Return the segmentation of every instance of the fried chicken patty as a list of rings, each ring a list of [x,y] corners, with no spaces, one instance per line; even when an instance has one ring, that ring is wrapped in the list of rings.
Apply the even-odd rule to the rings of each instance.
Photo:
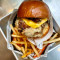
[[[39,27],[37,28],[33,28],[29,26],[26,24],[24,24],[26,23],[22,20],[17,19],[15,23],[15,25],[20,33],[24,34],[25,35],[28,37],[42,37],[46,35],[48,33],[49,29],[49,24],[47,22],[43,24]]]

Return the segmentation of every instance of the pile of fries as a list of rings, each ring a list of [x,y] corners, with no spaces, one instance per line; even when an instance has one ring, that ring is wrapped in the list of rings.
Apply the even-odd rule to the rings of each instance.
[[[48,45],[48,44],[60,41],[60,37],[56,37],[58,36],[58,33],[56,33],[48,40],[43,42],[43,48],[42,49],[38,49],[37,47],[27,40],[27,37],[19,33],[16,27],[13,27],[11,23],[10,25],[11,29],[13,33],[11,34],[12,40],[12,42],[10,42],[15,48],[23,53],[22,59],[23,58],[24,58],[33,53],[34,53],[33,59],[34,58],[39,57],[44,51]]]

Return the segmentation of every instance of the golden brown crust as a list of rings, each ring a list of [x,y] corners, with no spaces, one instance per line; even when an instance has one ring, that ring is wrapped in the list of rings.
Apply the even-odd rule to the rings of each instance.
[[[44,2],[40,1],[24,1],[20,6],[18,10],[17,17],[26,18],[48,18],[48,20],[50,16],[50,12],[48,7]]]

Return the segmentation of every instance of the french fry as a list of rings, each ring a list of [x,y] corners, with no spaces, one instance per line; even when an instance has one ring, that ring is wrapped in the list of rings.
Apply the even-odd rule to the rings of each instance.
[[[32,53],[30,52],[29,52],[25,54],[21,57],[24,58]]]
[[[12,34],[11,36],[13,37],[22,38],[23,36]]]
[[[24,55],[25,53],[24,47],[21,47],[21,51],[22,51]]]
[[[30,47],[31,46],[29,42],[27,42],[28,47]]]
[[[25,43],[25,54],[27,51],[27,42],[25,38],[23,38],[23,39]]]
[[[39,54],[35,47],[32,43],[30,43],[32,48],[36,54],[38,57],[39,55]]]
[[[41,55],[45,49],[47,45],[46,45],[44,46],[43,47],[43,48],[38,50],[39,54],[39,56]],[[34,55],[33,58],[39,57],[37,55]]]
[[[21,57],[24,58],[32,53],[34,53],[30,51],[26,53]]]
[[[25,41],[25,52],[27,52],[27,43]]]
[[[34,51],[31,49],[27,49],[27,51]]]
[[[18,31],[16,27],[14,27],[14,29],[18,35]]]
[[[20,42],[21,39],[20,38],[16,38],[18,39],[16,40]]]
[[[12,42],[10,43],[13,44],[16,48],[16,49],[20,51],[21,50],[20,46],[19,46],[16,44]]]
[[[42,42],[45,44],[56,42],[60,41],[60,38],[58,38],[48,41]]]
[[[52,38],[51,36],[50,40],[55,39],[57,37],[58,33],[56,33]]]
[[[19,33],[17,28],[15,26],[14,29],[18,35],[21,35],[21,33]]]
[[[12,40],[13,43],[20,44],[25,44],[25,42],[13,41]]]
[[[10,43],[13,44],[16,48],[18,50],[23,52],[24,55],[25,53],[24,48],[19,46],[16,44],[12,42]]]
[[[10,26],[12,30],[14,33],[15,34],[17,34],[16,31],[15,31],[13,26],[12,25],[11,23]]]
[[[51,41],[52,40],[56,38],[58,34],[57,32],[55,35],[51,37],[48,41]],[[47,45],[48,43],[45,44],[44,42],[43,44]],[[47,42],[47,41],[43,41],[46,42]]]
[[[13,41],[16,41],[16,38],[13,37]]]

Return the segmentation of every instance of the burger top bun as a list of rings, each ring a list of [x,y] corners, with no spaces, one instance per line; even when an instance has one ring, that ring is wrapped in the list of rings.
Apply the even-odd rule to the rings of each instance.
[[[24,1],[20,6],[17,13],[17,17],[26,18],[48,18],[49,20],[50,15],[50,11],[48,7],[44,2],[40,1]]]

